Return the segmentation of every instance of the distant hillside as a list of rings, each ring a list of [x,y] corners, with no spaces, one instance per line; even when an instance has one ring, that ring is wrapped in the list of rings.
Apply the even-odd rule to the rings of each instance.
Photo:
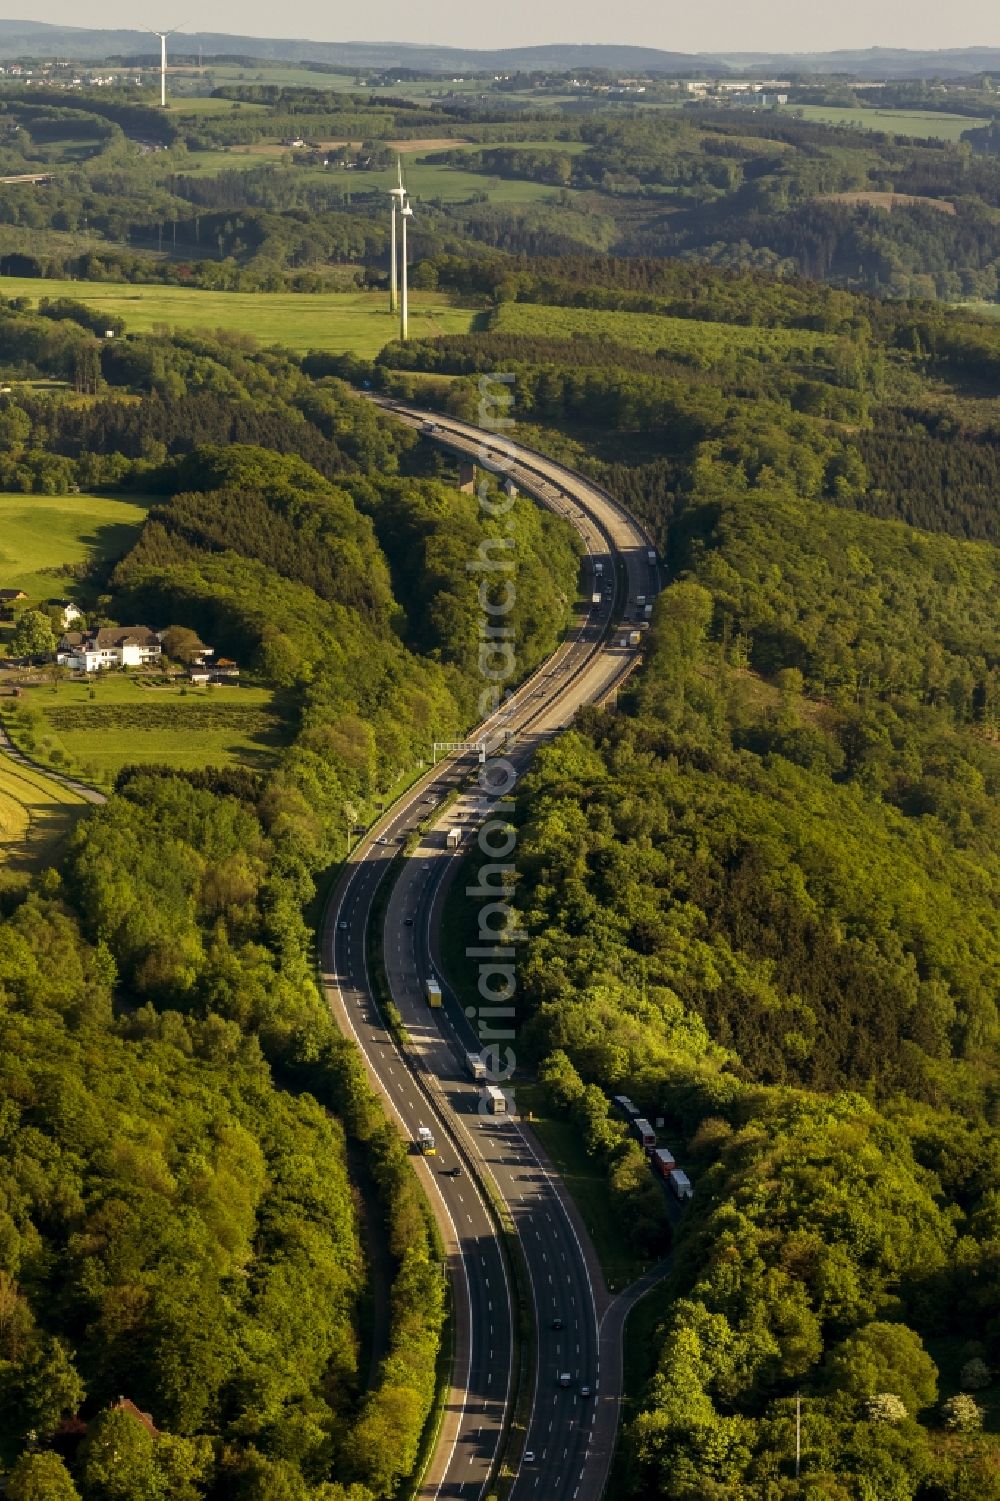
[[[737,53],[716,55],[713,60],[737,71],[765,68],[787,73],[828,74],[843,73],[862,78],[884,79],[945,77],[995,71],[1000,65],[1000,47],[977,47],[923,51],[875,47],[861,50],[846,50],[823,53]]]
[[[680,53],[645,47],[609,44],[563,44],[490,50],[476,50],[397,42],[322,42],[293,38],[266,38],[184,30],[185,43],[201,48],[206,56],[217,54],[273,61],[304,61],[338,64],[353,70],[403,67],[447,73],[518,69],[529,70],[588,68],[681,74],[699,72],[721,73],[760,70],[817,74],[844,72],[870,78],[953,76],[1000,70],[1000,48],[982,47],[924,52],[879,48],[811,54],[740,53],[717,55]],[[60,57],[89,60],[149,54],[154,46],[147,32],[68,27],[15,19],[0,21],[0,59],[29,56]]]
[[[672,72],[698,71],[711,66],[711,59],[652,48],[610,45],[557,45],[481,51],[408,43],[321,42],[290,38],[266,38],[197,32],[184,28],[183,46],[201,47],[205,55],[220,54],[275,61],[307,61],[373,69],[402,66],[422,70],[452,73],[490,70],[594,68]],[[103,30],[58,26],[24,20],[1,20],[0,25],[0,58],[28,56],[63,57],[82,60],[151,53],[156,45],[145,31]]]

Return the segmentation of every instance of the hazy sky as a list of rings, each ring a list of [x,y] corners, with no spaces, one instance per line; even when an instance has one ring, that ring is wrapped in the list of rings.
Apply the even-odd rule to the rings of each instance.
[[[8,0],[7,15],[75,25],[130,27],[188,22],[185,29],[334,41],[365,40],[422,41],[468,47],[510,47],[551,42],[610,42],[638,44],[682,51],[805,51],[876,46],[924,48],[1000,45],[1000,17],[994,0],[953,0],[945,6],[925,0],[840,0],[835,4],[810,4],[808,0],[719,0],[707,5],[657,3],[653,0],[536,0],[507,0],[472,3],[468,0],[380,0],[379,5],[335,6],[310,0],[277,8],[266,0],[205,0],[194,7],[186,0],[101,0],[83,10],[77,0],[43,0],[38,7]]]

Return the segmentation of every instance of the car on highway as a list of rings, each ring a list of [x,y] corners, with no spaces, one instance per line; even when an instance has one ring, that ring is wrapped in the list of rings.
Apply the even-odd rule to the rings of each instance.
[[[535,1455],[533,1450],[525,1450],[523,1456],[524,1463],[533,1464],[535,1460]]]
[[[581,1398],[589,1398],[591,1395],[591,1387],[587,1384],[580,1385],[580,1394]]]
[[[414,925],[414,920],[411,916],[404,919],[404,925],[409,927]]]
[[[558,1383],[561,1388],[569,1388],[572,1384],[572,1380],[571,1373],[567,1372],[561,1372],[558,1378]]]
[[[345,920],[341,920],[338,924],[339,930],[348,930],[348,922]]]
[[[555,1331],[561,1331],[564,1327],[564,1321],[558,1317],[551,1320],[550,1328]]]

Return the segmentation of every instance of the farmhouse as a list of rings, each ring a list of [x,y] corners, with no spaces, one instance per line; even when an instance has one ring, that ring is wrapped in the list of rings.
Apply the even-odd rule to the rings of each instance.
[[[71,631],[64,634],[57,647],[57,663],[86,673],[129,666],[142,666],[159,658],[162,652],[161,642],[155,632],[144,626],[104,627],[85,632]]]
[[[62,629],[66,631],[72,626],[73,622],[82,618],[82,612],[74,602],[64,599],[52,599],[46,602],[48,606],[60,611]]]
[[[28,597],[25,592],[18,589],[5,588],[0,590],[0,620],[13,620],[15,615],[14,605],[23,601]]]

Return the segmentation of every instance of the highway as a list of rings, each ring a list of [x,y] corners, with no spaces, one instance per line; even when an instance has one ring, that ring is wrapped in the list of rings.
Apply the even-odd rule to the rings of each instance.
[[[468,751],[448,756],[425,774],[360,841],[331,895],[321,940],[326,993],[340,1025],[361,1047],[369,1074],[407,1138],[428,1125],[436,1139],[436,1154],[414,1156],[444,1238],[454,1290],[456,1337],[452,1390],[422,1496],[478,1501],[485,1496],[499,1460],[510,1415],[517,1315],[509,1250],[498,1222],[500,1214],[521,1243],[538,1358],[527,1405],[527,1434],[512,1493],[516,1501],[596,1501],[602,1493],[614,1445],[620,1394],[620,1315],[601,1328],[610,1302],[593,1252],[574,1206],[537,1154],[530,1131],[515,1117],[482,1113],[483,1087],[472,1079],[464,1055],[484,1045],[443,979],[438,939],[442,901],[462,857],[490,819],[497,789],[476,779],[477,757]],[[521,773],[539,746],[569,724],[580,706],[610,698],[639,659],[626,631],[608,628],[627,606],[631,622],[659,590],[659,571],[643,530],[598,486],[552,461],[472,425],[383,401],[398,416],[455,452],[498,465],[516,486],[574,522],[584,545],[584,598],[589,602],[556,652],[470,736]],[[385,915],[382,948],[389,987],[409,1035],[405,1058],[376,1011],[368,965],[367,933],[374,896],[399,845],[422,830],[392,889]],[[447,1002],[439,1010],[427,1006],[424,986],[431,975],[441,979]],[[456,849],[445,838],[452,827],[464,831]]]

